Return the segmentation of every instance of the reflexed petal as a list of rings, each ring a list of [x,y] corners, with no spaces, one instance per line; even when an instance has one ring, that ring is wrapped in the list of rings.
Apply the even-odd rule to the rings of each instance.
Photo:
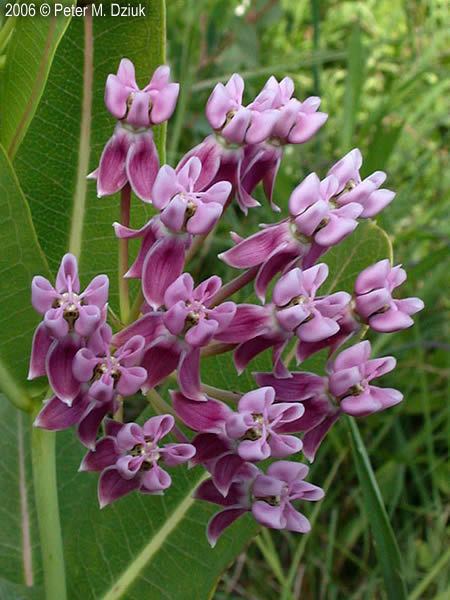
[[[271,254],[284,240],[288,234],[286,222],[278,225],[270,226],[247,238],[219,256],[226,264],[238,268],[246,268],[258,265],[264,262],[269,254]]]
[[[193,438],[192,442],[196,449],[196,453],[192,462],[195,464],[202,464],[215,459],[222,455],[231,451],[231,447],[230,440],[214,433],[200,433]]]
[[[167,206],[171,199],[181,191],[181,187],[177,180],[177,175],[174,169],[168,165],[163,165],[159,170],[153,186],[152,197],[152,201],[155,207],[161,210]]]
[[[152,198],[152,189],[159,167],[159,162],[157,150],[153,140],[153,136],[151,132],[140,134],[131,146],[126,157],[126,171],[129,183],[137,196],[142,200],[146,202],[150,202]]]
[[[45,367],[47,354],[54,340],[48,334],[45,322],[41,322],[36,329],[33,338],[32,345],[29,368],[28,377],[29,380],[45,375],[46,373]]]
[[[215,334],[215,339],[219,341],[233,343],[239,343],[258,336],[268,331],[271,321],[269,311],[266,307],[250,304],[241,304],[236,306],[236,312],[231,322],[224,331]]]
[[[112,466],[103,471],[100,477],[98,487],[98,495],[100,508],[102,508],[125,495],[135,490],[139,487],[139,481],[135,479],[126,480],[121,477],[116,468]]]
[[[108,412],[110,407],[107,403],[99,406],[95,406],[86,414],[83,417],[79,423],[77,433],[82,444],[91,449],[94,449],[97,436],[102,420]]]
[[[179,392],[172,393],[173,406],[177,414],[187,426],[195,431],[215,433],[223,432],[224,424],[232,412],[227,405],[214,399],[210,399],[200,402],[188,399]]]
[[[50,385],[57,396],[63,401],[70,405],[77,395],[80,388],[80,384],[75,378],[72,371],[72,367],[75,356],[79,348],[79,342],[70,336],[59,341],[55,341],[48,352],[46,362],[46,370]]]
[[[226,508],[212,517],[209,522],[207,528],[207,538],[210,545],[214,548],[218,539],[225,529],[231,525],[234,521],[247,512],[247,509],[237,508]]]
[[[220,159],[222,151],[221,147],[216,141],[215,136],[212,135],[208,137],[201,143],[188,152],[181,160],[176,169],[178,173],[192,156],[198,157],[201,161],[202,165],[202,169],[199,177],[196,182],[194,190],[199,191],[204,190],[216,175],[220,166]]]
[[[201,391],[200,370],[200,351],[197,349],[182,354],[178,369],[178,380],[182,394],[191,400],[202,401],[206,400],[205,394]]]
[[[79,422],[80,419],[89,403],[86,398],[80,394],[73,402],[72,406],[69,406],[58,398],[54,396],[45,403],[34,421],[34,426],[44,429],[55,431],[66,429]]]
[[[226,496],[235,477],[244,463],[243,459],[235,454],[228,454],[218,459],[214,466],[213,480],[218,490],[225,496]]]
[[[277,343],[277,340],[269,336],[259,336],[242,343],[238,346],[234,354],[234,362],[239,375],[242,373],[250,361],[263,351]]]
[[[167,237],[158,241],[149,252],[144,262],[142,276],[142,288],[144,296],[149,305],[156,309],[164,304],[164,295],[169,285],[176,280],[182,272],[185,260],[185,244],[183,240],[173,237]]]
[[[288,379],[279,379],[274,377],[272,373],[255,373],[254,376],[258,386],[267,385],[273,387],[276,393],[276,400],[281,401],[294,402],[307,400],[314,396],[319,395],[325,390],[325,382],[324,378],[312,373],[302,372],[297,373],[291,373],[292,377]]]
[[[303,438],[303,453],[311,463],[314,461],[315,455],[321,443],[328,432],[341,414],[340,411],[336,411],[336,413],[325,418],[316,427],[306,432]]]
[[[90,450],[83,459],[79,468],[79,471],[101,471],[115,463],[119,455],[118,454],[114,439],[111,437],[106,437],[98,441],[95,447],[95,450]]]
[[[127,154],[130,147],[130,140],[127,134],[119,129],[116,129],[116,131],[107,143],[102,153],[98,169],[97,182],[97,193],[99,197],[114,194],[124,187],[127,182],[126,163]]]
[[[155,344],[148,347],[144,354],[142,361],[142,366],[147,370],[147,379],[145,383],[141,388],[144,393],[157,385],[178,367],[181,350],[176,344],[164,344],[156,342]]]
[[[162,326],[162,313],[158,312],[148,312],[136,321],[124,329],[116,333],[113,337],[112,342],[114,346],[118,347],[122,346],[136,335],[142,336],[147,344],[153,342],[160,334]]]

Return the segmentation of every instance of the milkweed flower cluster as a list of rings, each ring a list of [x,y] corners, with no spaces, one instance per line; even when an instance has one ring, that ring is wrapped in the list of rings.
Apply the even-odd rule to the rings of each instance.
[[[364,417],[398,404],[403,398],[398,390],[378,386],[378,379],[396,367],[394,357],[372,358],[369,340],[344,346],[368,329],[389,334],[413,325],[412,315],[424,308],[420,298],[397,298],[396,289],[407,279],[404,269],[385,258],[363,269],[350,290],[330,289],[326,252],[348,238],[362,220],[374,217],[394,199],[394,192],[381,188],[386,176],[382,171],[361,179],[362,155],[356,148],[331,167],[323,180],[313,172],[296,187],[289,198],[287,215],[246,238],[232,233],[233,246],[219,255],[224,263],[245,272],[224,284],[217,275],[195,282],[187,261],[197,242],[212,233],[233,199],[245,213],[259,204],[252,194],[260,183],[274,210],[273,187],[285,145],[306,143],[324,124],[328,115],[318,111],[321,99],[312,97],[302,101],[295,98],[293,80],[270,78],[255,99],[244,105],[244,80],[235,73],[225,85],[217,83],[206,105],[206,116],[214,132],[186,154],[176,166],[160,165],[151,127],[171,118],[180,87],[170,81],[169,67],[159,66],[144,89],[137,87],[133,63],[123,58],[116,75],[107,76],[105,102],[117,125],[103,151],[98,169],[92,173],[100,197],[132,189],[139,201],[153,205],[154,215],[137,229],[130,228],[128,219],[113,224],[115,235],[124,242],[140,239],[140,249],[124,277],[140,280],[142,296],[138,314],[127,323],[107,325],[109,278],[99,274],[81,291],[76,257],[64,255],[54,285],[38,274],[32,281],[32,305],[44,317],[34,334],[28,378],[47,377],[52,392],[35,419],[35,426],[56,431],[76,426],[80,441],[88,449],[79,470],[100,472],[98,494],[101,508],[131,492],[163,494],[172,486],[171,469],[182,464],[201,465],[210,475],[196,490],[195,497],[219,507],[207,527],[207,538],[213,546],[223,531],[247,512],[262,526],[305,533],[311,526],[296,504],[322,499],[323,489],[305,480],[309,468],[297,460],[302,456],[312,462],[325,435],[342,414]],[[258,354],[272,350],[273,371],[254,373],[254,389],[243,393],[211,387],[202,382],[202,364],[210,355],[232,351],[236,371],[241,374]],[[128,399],[137,396],[156,397],[160,400],[153,406],[158,414],[137,422],[126,422]],[[321,374],[291,369],[292,347],[298,366],[318,350],[328,349],[328,360]],[[231,296],[254,280],[255,302],[239,303]],[[155,389],[169,381],[175,386],[164,401]]]

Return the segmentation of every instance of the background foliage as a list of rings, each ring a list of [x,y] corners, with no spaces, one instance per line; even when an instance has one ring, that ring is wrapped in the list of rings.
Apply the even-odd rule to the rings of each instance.
[[[238,70],[246,79],[249,98],[257,92],[270,74],[293,77],[299,98],[318,94],[330,119],[314,141],[287,151],[276,186],[276,202],[285,208],[291,189],[313,169],[323,176],[335,160],[357,144],[365,155],[364,174],[384,168],[398,197],[377,221],[393,240],[395,262],[405,264],[409,277],[403,295],[420,295],[427,305],[412,330],[372,340],[376,354],[395,354],[399,367],[386,378],[386,384],[403,390],[405,403],[367,421],[359,425],[403,559],[403,578],[411,600],[448,598],[448,455],[450,417],[447,399],[449,377],[448,300],[444,292],[448,279],[448,147],[448,44],[449,8],[443,0],[412,1],[406,0],[168,0],[168,59],[182,90],[176,112],[168,128],[168,160],[174,165],[184,152],[210,132],[202,109],[213,85]],[[200,476],[198,470],[180,474],[169,497],[162,499],[129,497],[100,514],[95,504],[95,477],[75,473],[81,452],[71,431],[58,436],[58,478],[70,598],[127,598],[287,600],[385,599],[390,565],[376,556],[390,534],[367,475],[365,450],[355,430],[343,419],[326,439],[313,465],[310,480],[325,486],[327,497],[307,513],[315,526],[308,537],[257,530],[248,518],[235,525],[211,553],[202,532],[212,508],[190,504],[190,493]],[[3,391],[9,395],[20,380],[20,397],[25,403],[42,390],[24,382],[29,344],[36,316],[29,307],[28,282],[33,273],[53,270],[73,239],[84,242],[81,263],[83,281],[100,270],[109,274],[113,283],[112,306],[116,307],[115,244],[110,225],[118,213],[115,199],[97,200],[93,183],[85,183],[84,172],[93,169],[113,124],[102,104],[104,80],[124,54],[136,62],[141,77],[151,68],[151,28],[149,20],[96,20],[91,33],[80,19],[50,21],[20,19],[6,23],[0,19],[0,143],[1,238],[0,269],[0,376]],[[30,417],[18,413],[0,397],[0,600],[42,599],[42,570],[30,471]],[[336,288],[346,289],[360,267],[389,254],[389,242],[373,224],[359,227],[355,235],[325,260],[343,272]],[[230,245],[229,229],[246,234],[275,219],[265,201],[244,220],[238,209],[227,211],[226,221],[193,263],[193,273],[202,279],[218,269],[215,254]],[[248,375],[238,379],[228,359],[211,358],[202,374],[207,383],[249,389],[253,383]],[[92,82],[86,97],[86,35],[92,39]],[[136,202],[132,223],[139,226],[146,217]],[[137,415],[143,399],[136,398],[129,411]],[[357,250],[357,263],[348,264],[349,249]],[[369,524],[381,532],[374,543]],[[161,0],[146,0],[151,11]],[[122,596],[114,589],[125,580]],[[268,366],[264,356],[256,368]]]

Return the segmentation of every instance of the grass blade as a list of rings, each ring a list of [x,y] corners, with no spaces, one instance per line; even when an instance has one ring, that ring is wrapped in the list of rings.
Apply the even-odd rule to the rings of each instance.
[[[384,504],[373,470],[355,420],[349,417],[347,421],[349,428],[355,465],[362,493],[367,516],[371,526],[374,540],[376,552],[381,568],[388,600],[406,600],[407,596],[405,584],[403,579],[400,553],[395,536],[386,511]]]

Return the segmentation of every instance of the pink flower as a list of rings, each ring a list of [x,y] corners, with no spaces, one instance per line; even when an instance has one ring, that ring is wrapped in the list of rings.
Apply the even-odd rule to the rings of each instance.
[[[151,126],[168,120],[174,112],[179,92],[179,83],[170,83],[170,68],[166,66],[161,66],[156,69],[147,85],[141,91],[136,82],[134,65],[130,60],[123,58],[120,63],[117,74],[110,74],[107,79],[105,91],[105,104],[110,113],[117,119],[136,128],[147,128]]]
[[[174,426],[174,418],[170,415],[162,415],[148,419],[142,427],[135,423],[122,424],[114,422],[107,423],[106,430],[107,436],[98,441],[94,450],[89,451],[81,463],[80,470],[85,471],[101,471],[98,490],[99,502],[101,508],[134,490],[149,494],[162,494],[171,484],[171,476],[157,464],[161,461],[169,468],[186,462],[194,456],[195,448],[190,444],[180,444],[172,443],[161,445],[161,440],[170,433]]]
[[[270,465],[267,470],[267,474],[258,474],[252,486],[253,503],[252,508],[252,514],[259,523],[273,529],[284,529],[300,533],[306,533],[310,531],[311,527],[307,518],[295,509],[292,503],[297,500],[314,501],[321,500],[324,496],[323,489],[304,481],[309,471],[307,465],[285,461],[280,461]]]
[[[105,92],[105,104],[113,116],[118,120],[114,134],[107,143],[102,153],[98,168],[87,177],[97,180],[97,192],[99,197],[115,194],[129,183],[137,196],[148,203],[151,198],[151,191],[159,166],[159,160],[151,129],[153,125],[161,123],[169,119],[174,111],[179,91],[179,84],[170,82],[170,70],[168,66],[161,66],[156,69],[148,85],[141,91],[136,84],[134,65],[127,59],[122,59],[117,74],[108,76]]]
[[[336,335],[340,329],[339,321],[347,314],[351,296],[343,291],[326,296],[315,297],[317,290],[328,276],[328,267],[323,263],[302,271],[299,267],[292,269],[280,278],[273,290],[273,303],[262,307],[246,304],[238,305],[234,319],[226,330],[216,336],[218,340],[230,343],[240,343],[235,352],[235,364],[240,373],[254,357],[268,348],[274,347],[273,359],[276,376],[285,377],[290,375],[281,360],[281,355],[286,345],[293,335],[297,336],[302,343],[317,343]]]
[[[313,461],[322,440],[342,413],[354,416],[366,416],[390,407],[400,402],[403,397],[399,391],[389,388],[382,388],[371,385],[371,381],[392,370],[395,366],[395,359],[391,357],[369,360],[371,349],[370,342],[363,341],[341,352],[328,368],[328,377],[320,377],[312,373],[302,372],[292,373],[290,378],[280,379],[269,373],[257,373],[255,377],[257,384],[263,386],[272,386],[275,390],[277,402],[302,402],[305,409],[304,415],[297,420],[282,426],[283,433],[292,433],[305,432],[303,439],[303,451],[308,460]]]
[[[336,196],[339,184],[338,180],[332,175],[321,181],[313,172],[293,191],[289,200],[290,217],[276,224],[267,226],[257,233],[240,241],[234,247],[218,256],[229,265],[238,268],[249,268],[260,265],[255,284],[255,289],[259,297],[263,297],[270,282],[276,274],[300,262],[304,268],[312,265],[328,248],[342,242],[357,226],[357,220],[364,208],[354,201],[341,206],[340,201]]]
[[[160,170],[153,186],[152,198],[154,206],[161,210],[161,221],[172,231],[186,231],[192,234],[206,234],[213,229],[221,215],[226,201],[231,192],[232,185],[226,181],[218,182],[202,191],[196,190],[196,184],[201,174],[202,164],[199,158],[194,156],[188,160],[178,172],[168,165],[163,166]]]
[[[195,496],[198,499],[222,506],[222,510],[212,517],[207,528],[207,539],[213,547],[222,533],[228,527],[238,518],[247,512],[251,512],[256,521],[269,528],[282,529],[303,533],[310,531],[310,524],[307,518],[296,510],[292,503],[298,500],[315,501],[322,499],[324,494],[322,489],[303,480],[308,472],[308,467],[302,464],[285,461],[280,461],[270,465],[267,470],[267,474],[263,474],[253,465],[246,463],[237,473],[227,495],[224,498],[214,484],[213,480],[208,480],[202,483],[197,490]]]
[[[109,281],[107,275],[99,275],[94,278],[83,292],[80,292],[80,285],[76,258],[71,254],[66,254],[63,258],[56,279],[55,288],[46,278],[39,276],[35,276],[32,281],[32,303],[34,308],[45,317],[42,322],[37,328],[33,340],[28,378],[32,379],[46,374],[46,363],[50,350],[56,346],[55,340],[62,340],[71,333],[72,339],[67,346],[80,348],[84,339],[90,336],[105,318],[108,295]]]
[[[391,268],[389,260],[385,259],[365,269],[359,274],[355,283],[355,308],[359,316],[375,330],[381,332],[394,332],[413,326],[413,319],[409,316],[423,309],[424,305],[420,298],[393,299],[392,294],[394,289],[402,284],[406,279],[406,272],[399,265]]]
[[[335,398],[339,399],[341,409],[346,413],[355,416],[366,416],[398,404],[403,399],[403,395],[397,390],[390,388],[382,388],[371,385],[371,381],[395,369],[396,362],[393,357],[387,357],[369,360],[371,352],[371,346],[369,341],[363,341],[341,352],[329,367],[329,389]]]
[[[144,350],[144,338],[135,335],[112,355],[110,349],[112,333],[109,325],[103,324],[89,340],[86,347],[80,348],[72,337],[68,336],[52,346],[46,363],[49,382],[55,395],[45,403],[35,421],[36,426],[51,430],[60,430],[78,424],[78,435],[83,444],[89,447],[93,446],[101,422],[107,413],[113,413],[117,408],[117,396],[127,397],[135,394],[147,378],[146,370],[139,366]]]
[[[362,181],[359,172],[363,161],[361,153],[356,147],[329,169],[328,176],[333,176],[338,180],[337,197],[340,206],[344,206],[355,202],[359,204],[363,207],[361,218],[366,218],[373,217],[386,207],[395,197],[395,193],[390,190],[384,189],[379,189],[387,177],[383,171],[377,171],[372,174]]]

